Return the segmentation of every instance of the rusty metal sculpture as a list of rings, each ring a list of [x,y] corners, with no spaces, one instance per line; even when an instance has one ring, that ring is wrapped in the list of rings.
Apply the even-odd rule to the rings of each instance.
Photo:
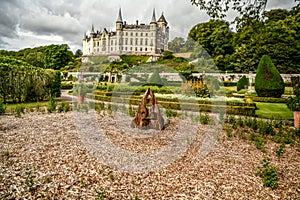
[[[135,128],[136,127],[146,129],[150,128],[155,129],[162,130],[164,127],[164,120],[161,114],[160,115],[160,110],[156,100],[156,98],[153,92],[148,88],[143,97],[140,104],[136,115],[134,119],[132,120],[131,127]],[[149,94],[151,96],[151,103],[150,112],[146,105],[150,102],[148,98]]]

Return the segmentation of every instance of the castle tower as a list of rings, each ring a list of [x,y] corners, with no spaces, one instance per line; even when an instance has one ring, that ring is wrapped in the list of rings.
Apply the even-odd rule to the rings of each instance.
[[[123,25],[122,14],[121,13],[121,9],[120,7],[118,17],[116,23],[116,29],[117,31],[122,29]]]
[[[168,23],[167,22],[163,14],[163,12],[160,18],[159,17],[158,23],[157,23],[160,28],[166,28]]]
[[[163,12],[160,18],[159,18],[157,23],[159,28],[162,30],[161,37],[160,36],[157,46],[159,50],[160,48],[160,51],[163,51],[168,49],[168,45],[167,45],[169,38],[169,27],[167,26],[168,24],[163,14]]]
[[[121,55],[122,51],[122,43],[123,39],[122,35],[123,23],[121,11],[121,7],[119,10],[118,17],[116,23],[116,49]]]
[[[150,31],[151,33],[150,38],[151,36],[150,40],[150,44],[153,52],[156,53],[157,43],[156,36],[157,38],[157,23],[155,13],[155,9],[153,9],[152,20],[151,18],[150,27]]]

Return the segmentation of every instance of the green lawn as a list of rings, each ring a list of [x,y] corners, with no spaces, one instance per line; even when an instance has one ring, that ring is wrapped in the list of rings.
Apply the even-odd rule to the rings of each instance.
[[[293,112],[288,109],[286,104],[280,103],[271,103],[255,102],[258,109],[257,111],[256,109],[256,115],[261,118],[266,118],[273,119],[271,118],[278,119],[284,119],[286,120],[293,119]]]
[[[13,109],[17,107],[19,105],[21,105],[25,107],[26,108],[30,108],[38,106],[44,106],[48,105],[48,101],[43,101],[41,102],[33,102],[23,103],[17,104],[9,103],[5,105],[7,109],[13,108]]]

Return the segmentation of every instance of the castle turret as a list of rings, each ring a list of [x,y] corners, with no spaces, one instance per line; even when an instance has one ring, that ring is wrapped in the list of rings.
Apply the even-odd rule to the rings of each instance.
[[[155,30],[157,25],[155,14],[155,9],[153,9],[153,13],[152,18],[150,24],[150,28],[151,30]]]
[[[165,27],[167,27],[167,23],[168,24],[163,14],[162,12],[162,14],[158,21],[158,26],[162,28]]]
[[[121,13],[121,9],[120,7],[118,17],[116,23],[116,30],[121,30],[123,26],[122,14]]]

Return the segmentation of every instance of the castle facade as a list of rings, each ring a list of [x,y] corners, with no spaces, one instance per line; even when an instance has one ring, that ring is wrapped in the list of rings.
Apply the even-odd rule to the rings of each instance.
[[[122,18],[121,9],[119,9],[118,17],[116,21],[116,31],[111,31],[109,32],[106,28],[102,31],[95,31],[93,25],[91,31],[89,35],[84,34],[83,43],[83,56],[120,55],[124,54],[129,55],[159,55],[168,48],[169,33],[169,29],[168,24],[163,14],[160,17],[156,22],[155,11],[154,9],[153,12],[150,24],[146,24],[140,23],[137,20],[135,24],[127,24]]]

